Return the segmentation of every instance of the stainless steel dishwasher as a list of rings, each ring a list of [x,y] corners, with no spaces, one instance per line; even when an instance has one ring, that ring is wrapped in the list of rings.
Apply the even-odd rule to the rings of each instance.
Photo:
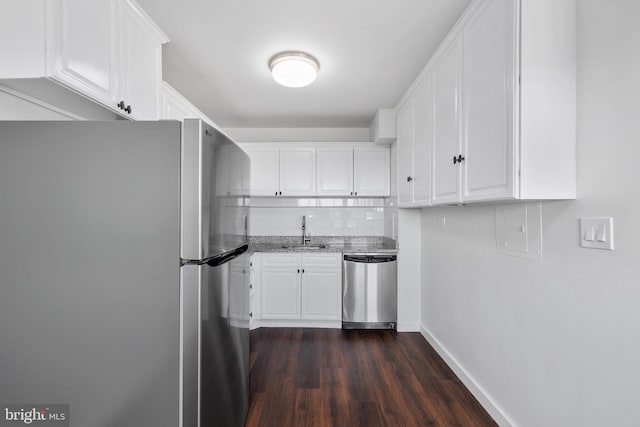
[[[374,253],[343,254],[343,304],[342,325],[343,329],[396,329],[397,317],[397,258],[396,254]]]

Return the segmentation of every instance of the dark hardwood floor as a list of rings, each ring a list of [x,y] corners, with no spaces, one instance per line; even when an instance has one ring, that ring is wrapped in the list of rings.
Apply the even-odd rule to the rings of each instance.
[[[448,426],[493,426],[497,425],[421,335],[417,333],[396,333],[392,331],[352,331],[329,329],[297,329],[261,328],[251,332],[251,403],[246,427],[307,427]]]

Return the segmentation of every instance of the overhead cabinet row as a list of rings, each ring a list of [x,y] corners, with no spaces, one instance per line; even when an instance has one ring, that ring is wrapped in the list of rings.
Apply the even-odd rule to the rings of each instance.
[[[298,196],[302,197],[315,196],[354,197],[385,197],[390,195],[390,151],[388,147],[355,146],[330,146],[322,144],[311,146],[307,144],[294,144],[275,146],[263,143],[241,144],[251,159],[251,196]]]
[[[399,205],[407,207],[491,201],[565,199],[575,198],[575,133],[576,99],[575,0],[474,0],[397,107],[399,173],[398,178]]]

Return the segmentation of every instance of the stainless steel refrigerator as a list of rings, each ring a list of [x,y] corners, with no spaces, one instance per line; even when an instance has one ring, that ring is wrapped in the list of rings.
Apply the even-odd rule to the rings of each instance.
[[[29,410],[36,405],[68,405],[67,420],[71,426],[182,426],[243,426],[248,408],[249,358],[248,261],[247,244],[249,160],[245,153],[222,133],[197,119],[181,122],[0,122],[0,405]]]

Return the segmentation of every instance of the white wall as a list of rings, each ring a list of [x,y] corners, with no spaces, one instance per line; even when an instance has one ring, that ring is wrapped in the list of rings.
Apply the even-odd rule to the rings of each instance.
[[[420,265],[421,255],[421,222],[420,211],[416,209],[399,209],[398,214],[398,262],[397,266],[398,298],[398,317],[397,328],[399,332],[416,332],[420,330],[420,315],[421,273],[420,269],[414,267]]]
[[[502,410],[501,423],[523,426],[636,426],[640,424],[639,384],[640,380],[640,246],[634,246],[635,239],[640,237],[640,201],[638,197],[640,146],[640,83],[640,3],[636,0],[578,0],[578,93],[577,156],[578,200],[543,203],[543,260],[536,262],[497,254],[495,248],[494,207],[488,206],[425,209],[422,214],[421,318],[423,331],[446,355],[473,391],[481,391],[486,399]],[[578,218],[589,216],[614,216],[616,247],[614,252],[579,248]],[[446,215],[446,228],[438,220]]]
[[[0,120],[71,120],[76,118],[76,117],[54,107],[17,92],[7,87],[0,86]]]

